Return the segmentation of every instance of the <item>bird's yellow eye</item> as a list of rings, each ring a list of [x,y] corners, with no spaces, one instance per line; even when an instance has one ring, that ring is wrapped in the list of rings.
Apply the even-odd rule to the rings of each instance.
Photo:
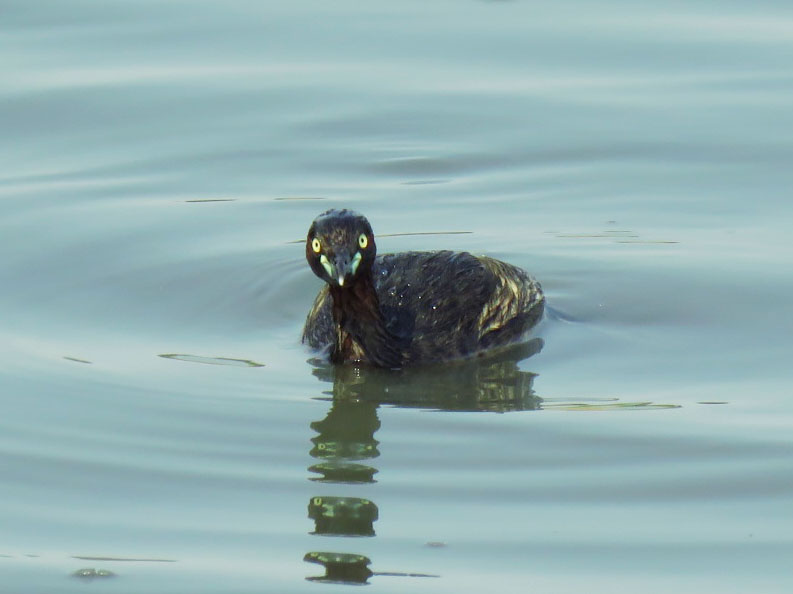
[[[320,239],[314,238],[311,243],[313,251],[318,254],[321,250],[321,244],[319,240]]]
[[[368,238],[366,234],[363,233],[359,236],[358,241],[359,245],[362,249],[367,247],[368,243]]]

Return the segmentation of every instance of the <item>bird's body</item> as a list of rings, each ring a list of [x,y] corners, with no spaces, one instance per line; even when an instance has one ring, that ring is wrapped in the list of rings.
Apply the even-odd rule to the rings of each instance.
[[[329,211],[317,218],[309,232],[306,250],[308,261],[315,273],[328,283],[319,293],[305,323],[302,340],[314,348],[329,348],[332,362],[360,361],[391,368],[457,359],[520,340],[537,322],[543,313],[544,299],[539,283],[518,267],[490,258],[474,256],[466,252],[409,252],[376,256],[372,230],[364,217],[350,211]]]

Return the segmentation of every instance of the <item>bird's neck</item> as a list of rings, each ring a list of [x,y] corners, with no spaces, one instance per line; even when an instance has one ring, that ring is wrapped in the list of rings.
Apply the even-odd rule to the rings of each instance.
[[[402,352],[398,341],[387,328],[380,307],[379,301],[371,272],[359,276],[347,287],[330,286],[330,293],[333,300],[332,312],[337,335],[335,347],[330,357],[336,362],[351,360],[364,360],[383,367],[402,367]]]

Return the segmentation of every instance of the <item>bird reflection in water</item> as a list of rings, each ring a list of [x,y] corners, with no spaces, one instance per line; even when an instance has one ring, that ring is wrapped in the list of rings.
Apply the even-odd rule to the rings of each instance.
[[[333,389],[329,394],[334,402],[363,401],[379,405],[457,411],[509,412],[538,409],[542,400],[534,394],[533,381],[537,374],[521,370],[517,363],[541,351],[543,344],[542,339],[536,338],[528,342],[519,344],[484,356],[442,364],[398,370],[389,370],[366,366],[344,365],[335,366],[319,362],[313,373],[321,380],[333,383]]]
[[[365,584],[373,573],[368,567],[371,563],[370,559],[362,555],[330,552],[309,552],[304,557],[304,561],[322,565],[325,569],[325,576],[312,576],[305,578],[310,581],[329,583],[358,584]]]
[[[333,385],[323,398],[332,403],[324,419],[310,423],[314,433],[310,455],[318,461],[309,467],[312,481],[366,489],[364,485],[376,482],[377,469],[370,464],[380,455],[379,443],[374,436],[381,424],[376,411],[381,405],[454,411],[510,412],[539,409],[541,402],[532,389],[535,374],[519,369],[519,362],[539,352],[543,345],[542,339],[536,339],[482,357],[440,365],[394,370],[387,370],[368,366],[332,365],[317,361],[313,374],[320,379]],[[311,498],[308,505],[308,516],[314,523],[313,535],[355,537],[374,537],[379,510],[374,502],[365,497],[317,495]],[[371,560],[362,554],[318,551],[305,554],[304,561],[323,565],[326,575],[307,577],[310,581],[356,584],[368,583],[370,577],[380,575],[411,577],[436,577],[425,574],[372,571],[369,567]]]
[[[376,414],[377,403],[350,399],[334,399],[330,410],[323,420],[311,423],[311,429],[318,434],[311,439],[313,446],[309,455],[321,461],[308,469],[312,472],[321,475],[310,480],[338,483],[372,483],[377,470],[362,462],[379,456],[378,442],[374,437],[375,432],[380,428],[380,422]]]
[[[315,523],[314,535],[361,536],[375,536],[373,525],[378,518],[379,510],[375,504],[366,499],[355,497],[317,496],[312,498],[308,508],[308,515]]]

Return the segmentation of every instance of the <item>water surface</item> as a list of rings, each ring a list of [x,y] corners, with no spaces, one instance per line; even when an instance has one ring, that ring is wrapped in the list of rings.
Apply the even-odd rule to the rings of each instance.
[[[276,592],[343,591],[362,581],[378,592],[502,591],[789,592],[793,488],[790,278],[793,14],[785,3],[611,4],[507,2],[297,3],[107,2],[6,2],[1,28],[0,139],[0,336],[0,463],[3,469],[0,570],[14,592]],[[397,373],[326,366],[298,343],[301,325],[320,283],[304,263],[301,239],[319,211],[344,205],[364,212],[373,224],[380,250],[464,249],[508,260],[534,273],[547,293],[550,311],[530,344],[495,359]]]

